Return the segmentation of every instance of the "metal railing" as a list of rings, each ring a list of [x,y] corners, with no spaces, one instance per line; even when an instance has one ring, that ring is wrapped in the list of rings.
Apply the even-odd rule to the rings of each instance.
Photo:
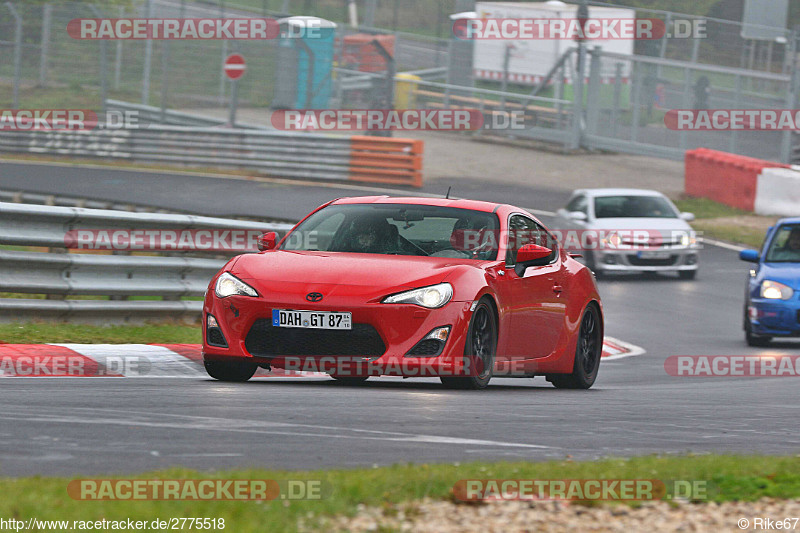
[[[39,295],[40,299],[0,297],[0,321],[43,319],[60,319],[111,322],[174,318],[198,318],[202,301],[181,299],[202,297],[210,279],[224,265],[227,257],[240,251],[252,251],[252,248],[205,251],[200,249],[192,250],[194,255],[209,254],[213,257],[200,257],[148,255],[115,255],[92,253],[64,253],[70,245],[70,234],[77,230],[106,230],[110,232],[121,230],[231,230],[287,232],[291,224],[242,221],[199,216],[152,213],[138,213],[69,207],[0,203],[0,246],[47,247],[47,252],[8,249],[0,250],[0,292],[15,294]],[[73,299],[79,297],[106,296],[112,299]],[[144,297],[153,299],[127,299]]]
[[[203,167],[251,169],[271,176],[309,179],[371,181],[364,176],[371,176],[375,182],[422,186],[421,166],[422,142],[405,139],[382,139],[366,140],[362,137],[341,136],[272,130],[218,129],[151,125],[146,128],[36,131],[9,131],[0,136],[0,153],[25,153],[103,158],[149,163]],[[410,155],[400,174],[395,157],[398,149]],[[360,150],[370,151],[372,158],[365,172]]]

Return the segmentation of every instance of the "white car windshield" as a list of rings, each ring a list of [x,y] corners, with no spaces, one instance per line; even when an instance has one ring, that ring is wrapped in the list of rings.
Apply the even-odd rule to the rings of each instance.
[[[626,195],[610,196],[596,197],[594,201],[595,218],[678,218],[678,213],[665,198],[658,196]]]

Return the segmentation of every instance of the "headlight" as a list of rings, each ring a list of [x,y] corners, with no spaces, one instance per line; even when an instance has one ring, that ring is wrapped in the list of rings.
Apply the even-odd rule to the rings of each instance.
[[[601,237],[600,239],[600,243],[604,249],[614,249],[619,248],[621,243],[621,239],[618,233],[614,232],[610,232],[609,234]]]
[[[428,308],[439,308],[443,306],[451,300],[453,293],[452,286],[448,283],[441,283],[441,284],[415,289],[390,296],[384,299],[382,303],[392,304],[393,303],[404,303],[413,304]]]
[[[680,245],[683,247],[688,247],[692,246],[692,247],[697,245],[698,241],[696,233],[692,232],[690,233],[682,233],[680,236]]]
[[[233,295],[239,295],[257,297],[258,293],[254,289],[231,274],[225,271],[217,280],[215,287],[215,292],[218,297],[221,298],[227,297]]]
[[[787,300],[791,299],[794,293],[793,289],[781,283],[769,280],[766,280],[762,282],[760,294],[762,298],[769,299],[774,299]]]

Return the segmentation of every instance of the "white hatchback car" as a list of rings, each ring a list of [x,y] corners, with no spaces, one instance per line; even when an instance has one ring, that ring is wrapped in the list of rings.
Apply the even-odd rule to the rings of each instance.
[[[682,279],[694,279],[698,269],[698,251],[700,247],[696,233],[687,222],[694,220],[694,214],[681,212],[666,196],[654,190],[601,188],[576,190],[565,208],[558,210],[555,228],[559,228],[565,248],[578,251],[598,277],[607,272],[616,271],[639,272],[677,272]]]

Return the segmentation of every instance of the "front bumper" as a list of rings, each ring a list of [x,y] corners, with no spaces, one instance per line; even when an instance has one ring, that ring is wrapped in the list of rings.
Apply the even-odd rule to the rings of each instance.
[[[220,299],[210,293],[204,304],[203,329],[203,356],[206,361],[246,360],[264,366],[283,368],[289,371],[306,371],[325,372],[343,376],[390,375],[413,377],[452,375],[464,375],[463,357],[467,331],[472,312],[472,301],[464,302],[452,301],[439,309],[426,309],[415,305],[362,302],[356,304],[332,297],[323,304],[294,299],[288,295],[284,301],[268,301],[262,298],[235,296]],[[319,330],[292,329],[290,337],[296,340],[308,333],[308,338],[320,340],[317,344],[302,342],[283,343],[284,348],[280,348],[265,323],[271,321],[272,309],[349,312],[352,316],[354,342],[348,342],[346,331],[331,335],[318,335]],[[450,333],[440,354],[433,356],[406,356],[431,330],[450,325]],[[213,315],[228,347],[209,344],[206,318],[209,313]],[[272,328],[272,333],[279,329],[284,334],[286,328]],[[381,338],[377,342],[373,337],[373,332]],[[261,342],[254,342],[255,334]]]
[[[595,266],[598,270],[607,271],[631,272],[692,271],[697,270],[699,261],[698,249],[694,247],[665,247],[659,249],[643,251],[629,250],[599,250],[593,252],[594,256]],[[652,253],[659,254],[653,258]]]
[[[757,335],[767,336],[800,337],[800,298],[796,294],[793,299],[784,301],[780,300],[753,299],[748,306],[748,319],[750,323],[752,332]]]

